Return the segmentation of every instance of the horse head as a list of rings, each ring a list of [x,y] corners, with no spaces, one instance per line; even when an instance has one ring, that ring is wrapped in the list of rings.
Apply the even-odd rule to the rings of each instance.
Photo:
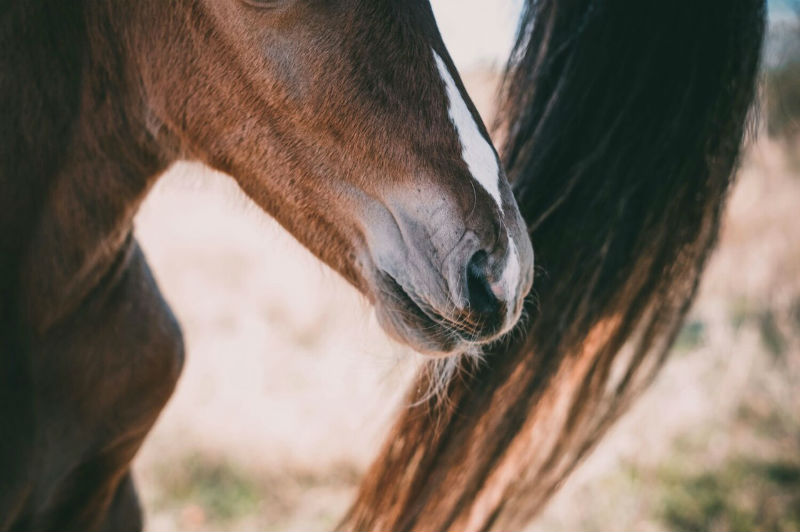
[[[379,321],[392,336],[431,356],[459,353],[499,338],[517,323],[533,277],[533,253],[527,231],[487,131],[467,94],[444,45],[427,0],[182,0],[158,3],[160,26],[136,34],[149,36],[135,45],[143,56],[139,68],[147,105],[157,125],[178,140],[184,153],[234,177],[249,196],[315,254],[363,292],[376,307]],[[156,19],[150,11],[141,21]]]

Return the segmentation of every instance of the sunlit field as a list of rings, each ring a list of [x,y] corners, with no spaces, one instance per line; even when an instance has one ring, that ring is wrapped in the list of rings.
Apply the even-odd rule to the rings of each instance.
[[[150,530],[329,530],[343,513],[395,410],[403,407],[402,395],[421,358],[383,335],[366,300],[314,257],[252,205],[228,178],[188,163],[172,169],[159,183],[137,218],[137,233],[163,291],[184,327],[188,359],[178,389],[134,465]],[[747,150],[728,208],[720,244],[711,261],[694,308],[660,377],[565,485],[531,530],[621,529],[798,530],[800,526],[800,173],[796,147],[762,137]],[[464,76],[483,115],[489,117],[496,75],[484,69]]]

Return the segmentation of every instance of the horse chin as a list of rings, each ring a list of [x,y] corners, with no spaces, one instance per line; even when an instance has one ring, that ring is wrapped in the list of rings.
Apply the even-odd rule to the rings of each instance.
[[[383,274],[378,292],[379,296],[375,300],[377,318],[383,329],[394,339],[409,346],[416,351],[431,358],[441,358],[457,356],[469,351],[474,351],[478,343],[467,340],[458,331],[444,324],[447,322],[432,309],[423,310],[423,305],[412,292],[406,290],[390,276]]]
[[[469,349],[468,345],[441,326],[431,324],[420,327],[419,323],[407,317],[405,309],[379,304],[377,308],[378,321],[389,336],[401,343],[407,345],[422,355],[433,358],[442,358],[458,356]]]

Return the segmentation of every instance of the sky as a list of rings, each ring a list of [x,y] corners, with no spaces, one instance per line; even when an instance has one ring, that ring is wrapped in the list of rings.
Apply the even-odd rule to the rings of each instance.
[[[789,11],[790,7],[794,2],[791,0],[769,0],[768,2],[770,11],[774,12]]]
[[[473,67],[477,64],[489,62],[504,63],[510,52],[523,0],[432,0],[431,2],[439,27],[449,51],[458,69],[462,70]]]

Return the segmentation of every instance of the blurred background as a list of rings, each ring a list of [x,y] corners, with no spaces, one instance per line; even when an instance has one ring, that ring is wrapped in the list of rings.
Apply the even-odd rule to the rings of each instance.
[[[188,360],[176,392],[133,466],[151,530],[323,530],[332,528],[344,512],[401,399],[421,357],[385,338],[365,300],[243,196],[231,179],[197,165],[180,164],[162,178],[137,217],[137,233],[167,300],[184,326]],[[730,199],[721,238],[692,311],[660,377],[568,481],[529,530],[800,530],[800,59],[800,3],[772,3],[757,127],[743,158],[737,184]],[[485,121],[490,124],[498,75],[511,44],[521,1],[445,0],[432,2],[447,44]]]

